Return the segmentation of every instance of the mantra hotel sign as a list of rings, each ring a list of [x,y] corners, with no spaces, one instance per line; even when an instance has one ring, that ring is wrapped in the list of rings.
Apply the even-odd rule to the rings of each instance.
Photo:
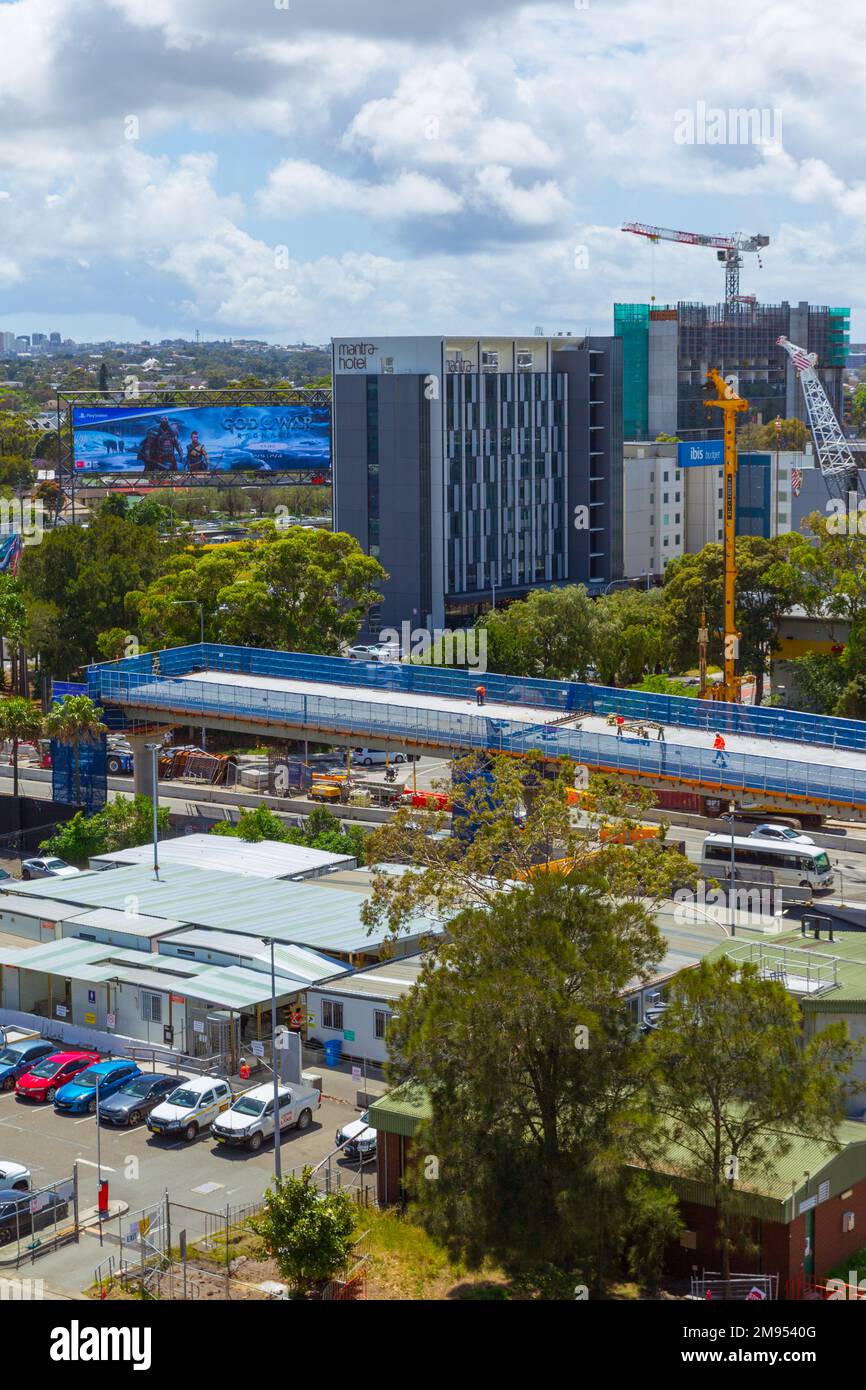
[[[369,364],[369,360],[375,356],[377,349],[375,344],[367,342],[357,343],[338,343],[337,348],[337,366],[340,371],[366,370]]]

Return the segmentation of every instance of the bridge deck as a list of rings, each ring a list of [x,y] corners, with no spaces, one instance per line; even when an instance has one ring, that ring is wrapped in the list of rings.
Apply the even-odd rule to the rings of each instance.
[[[578,732],[609,736],[614,732],[604,716],[577,716],[563,725],[561,709],[486,701],[481,709],[474,698],[454,698],[401,690],[373,689],[346,684],[288,679],[220,671],[207,671],[180,676],[176,679],[258,691],[356,701],[360,703],[482,717],[530,726],[553,724],[564,732]],[[725,733],[726,753],[785,760],[862,771],[866,776],[866,753],[753,736]],[[665,745],[712,751],[714,732],[671,724],[664,724]],[[625,732],[619,742],[640,747],[647,745],[632,732]],[[657,743],[655,728],[648,728],[649,744]]]

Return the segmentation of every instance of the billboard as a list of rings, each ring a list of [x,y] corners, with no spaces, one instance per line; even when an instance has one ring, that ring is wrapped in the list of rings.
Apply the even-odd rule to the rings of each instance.
[[[682,442],[678,443],[677,466],[681,468],[693,466],[724,466],[724,443],[723,439],[688,442]]]
[[[290,404],[258,406],[73,406],[73,462],[75,471],[97,474],[140,474],[156,476],[187,473],[200,474],[232,471],[269,472],[296,469],[328,469],[330,465],[330,412],[326,406]]]

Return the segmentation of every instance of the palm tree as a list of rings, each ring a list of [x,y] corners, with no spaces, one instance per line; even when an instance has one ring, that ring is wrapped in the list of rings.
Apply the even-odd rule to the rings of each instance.
[[[0,737],[12,740],[13,794],[17,798],[19,789],[19,771],[18,762],[19,742],[24,741],[35,741],[40,737],[43,727],[43,718],[39,709],[28,700],[21,697],[12,697],[0,703]]]
[[[67,696],[61,704],[54,704],[45,718],[45,731],[56,741],[73,749],[75,803],[81,805],[80,766],[80,750],[82,745],[95,744],[101,734],[107,731],[107,727],[101,720],[102,710],[86,695]]]

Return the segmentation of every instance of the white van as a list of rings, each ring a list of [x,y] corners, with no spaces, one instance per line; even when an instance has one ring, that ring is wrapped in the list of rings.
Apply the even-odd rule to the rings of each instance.
[[[182,1083],[151,1111],[146,1120],[148,1130],[156,1135],[174,1138],[182,1137],[190,1143],[200,1132],[209,1128],[216,1117],[230,1108],[233,1096],[230,1084],[225,1078],[197,1077]]]
[[[243,1145],[256,1152],[267,1137],[271,1138],[275,1133],[274,1116],[275,1105],[273,1081],[251,1089],[236,1099],[230,1109],[212,1123],[211,1132],[216,1141],[232,1146]],[[278,1090],[280,1130],[295,1128],[302,1131],[307,1128],[320,1104],[320,1093],[316,1088],[282,1087]]]
[[[751,869],[770,870],[774,883],[795,885],[813,889],[832,889],[834,872],[825,849],[798,841],[762,840],[754,836],[742,837],[711,833],[703,842],[701,870],[706,877],[725,878],[730,868],[733,844],[735,871],[738,878],[747,881]]]

